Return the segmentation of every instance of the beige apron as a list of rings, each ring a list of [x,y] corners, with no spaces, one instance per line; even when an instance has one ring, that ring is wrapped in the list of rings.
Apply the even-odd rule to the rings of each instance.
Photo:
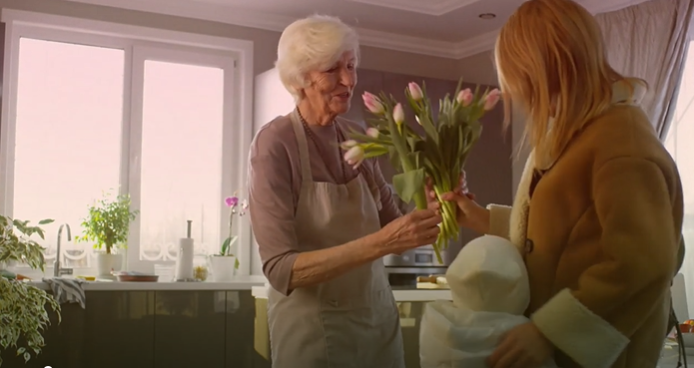
[[[296,289],[289,296],[285,296],[270,287],[268,298],[268,316],[273,368],[405,368],[404,356],[398,311],[387,278],[382,258],[316,286]],[[378,231],[380,223],[376,204],[362,175],[343,185],[313,181],[309,158],[306,134],[295,111],[291,116],[300,154],[302,181],[295,219],[297,239],[302,251],[318,250],[340,245]]]

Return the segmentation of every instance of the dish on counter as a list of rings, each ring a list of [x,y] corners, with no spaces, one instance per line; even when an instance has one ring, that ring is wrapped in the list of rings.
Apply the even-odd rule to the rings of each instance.
[[[118,272],[113,272],[113,275],[116,276],[119,282],[157,282],[159,277],[158,275],[148,274],[138,272],[134,271],[120,271]]]

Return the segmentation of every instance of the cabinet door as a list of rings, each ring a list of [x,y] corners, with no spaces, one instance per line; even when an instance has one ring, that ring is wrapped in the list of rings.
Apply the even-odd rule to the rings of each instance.
[[[256,315],[255,300],[252,296],[250,290],[242,290],[238,291],[229,291],[223,292],[226,299],[226,355],[224,368],[249,368],[254,367],[253,362],[256,355],[254,347],[255,335],[255,319]]]
[[[225,305],[224,292],[206,291],[156,291],[155,296],[154,351],[154,368],[187,367],[199,367],[220,368],[224,366],[225,354]],[[217,297],[218,292],[222,294],[221,298]]]
[[[154,364],[154,353],[152,349],[154,341],[154,293],[145,291],[93,291],[86,293],[86,316],[84,326],[85,334],[83,356],[85,362],[84,367],[115,368],[152,368]]]

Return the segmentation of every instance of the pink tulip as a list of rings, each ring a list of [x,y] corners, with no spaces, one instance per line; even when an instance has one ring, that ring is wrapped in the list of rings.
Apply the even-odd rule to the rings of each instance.
[[[501,97],[501,95],[499,89],[493,89],[493,90],[489,92],[485,99],[484,108],[485,111],[489,111],[492,110],[499,101]]]
[[[343,150],[348,150],[353,147],[357,145],[359,143],[355,140],[348,140],[341,143],[340,146]]]
[[[423,97],[423,92],[419,85],[418,84],[414,82],[410,82],[408,85],[408,89],[411,96],[413,100],[418,101],[422,99]]]
[[[465,107],[469,106],[472,101],[474,97],[472,91],[468,88],[459,92],[459,93],[456,99],[463,107]]]
[[[372,113],[377,114],[382,114],[385,110],[383,104],[377,96],[372,94],[368,92],[364,92],[362,96],[365,105],[368,110]]]
[[[378,137],[380,133],[378,129],[371,127],[366,130],[366,134],[369,136],[373,138],[378,138]]]
[[[399,125],[403,123],[405,119],[405,116],[404,111],[402,106],[399,102],[394,108],[393,113],[393,118],[395,122]]]
[[[344,156],[344,159],[348,164],[353,165],[353,169],[357,169],[365,159],[365,153],[361,146],[358,145],[353,147],[346,152]]]

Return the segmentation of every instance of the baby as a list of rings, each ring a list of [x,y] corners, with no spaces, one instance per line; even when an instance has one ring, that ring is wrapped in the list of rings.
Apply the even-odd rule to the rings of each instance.
[[[519,252],[508,240],[494,236],[483,236],[468,243],[460,252],[448,269],[446,276],[452,295],[452,302],[440,300],[427,304],[421,321],[420,338],[420,356],[422,368],[488,368],[486,361],[495,349],[503,334],[515,326],[528,322],[528,318],[523,315],[529,304],[529,286],[528,277],[524,262]],[[557,366],[549,360],[542,368],[551,368]]]

